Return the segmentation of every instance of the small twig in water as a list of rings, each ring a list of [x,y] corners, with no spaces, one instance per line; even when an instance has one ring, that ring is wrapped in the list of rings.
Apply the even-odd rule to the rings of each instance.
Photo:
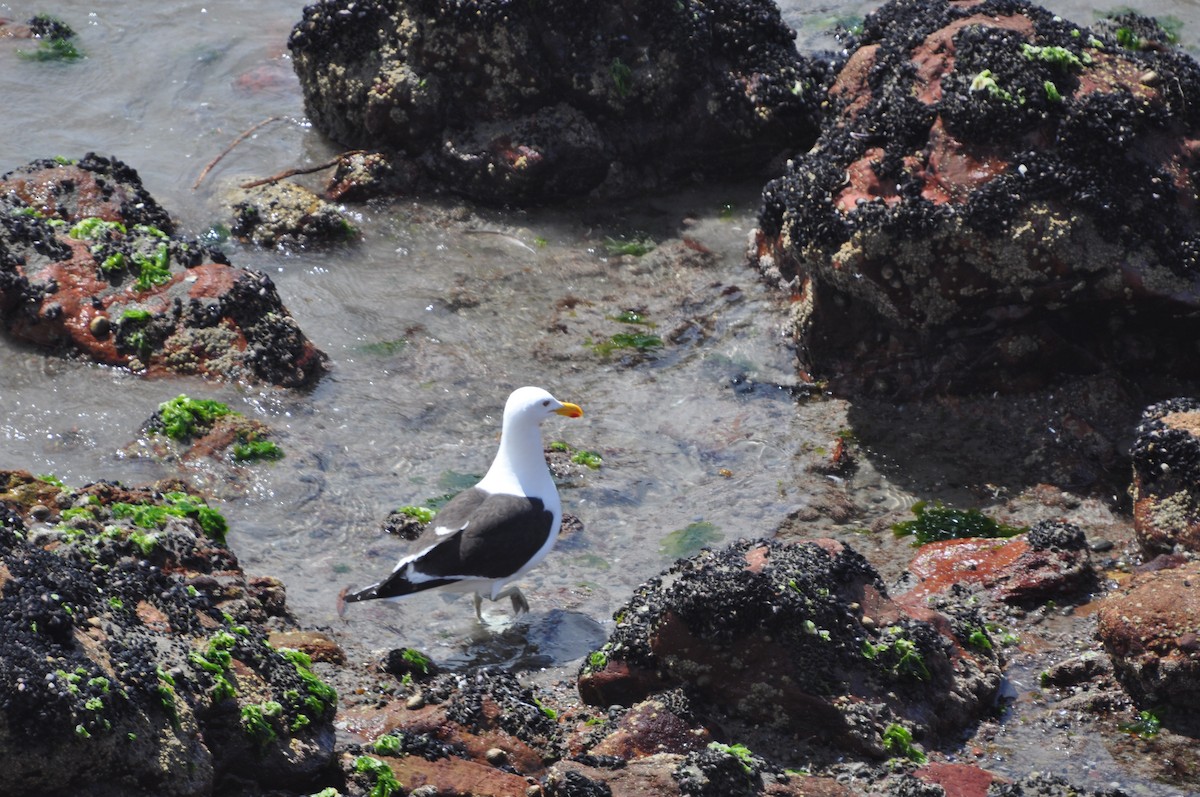
[[[362,149],[343,153],[331,160],[315,166],[289,169],[272,176],[241,184],[240,188],[247,189],[279,181],[295,175],[311,173],[335,166],[346,156],[361,153]]]
[[[267,118],[254,125],[242,133],[205,167],[196,180],[193,185],[193,190],[196,190],[212,169],[239,144],[259,129],[268,124],[283,118],[279,115],[275,115]]]

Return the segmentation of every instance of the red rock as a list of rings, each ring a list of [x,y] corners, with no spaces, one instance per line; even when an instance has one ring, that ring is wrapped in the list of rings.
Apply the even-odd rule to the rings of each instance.
[[[634,759],[662,753],[673,753],[682,754],[705,747],[713,740],[711,735],[704,727],[694,727],[674,713],[662,701],[652,698],[634,706],[618,721],[612,732],[586,752],[596,756],[615,756],[625,759]]]
[[[1194,639],[1200,625],[1200,563],[1192,562],[1179,567],[1135,575],[1121,591],[1102,600],[1097,613],[1097,634],[1111,660],[1117,677],[1141,707],[1169,705],[1173,711],[1194,712],[1200,709],[1200,648]]]
[[[986,797],[992,784],[1004,781],[992,773],[972,765],[943,762],[933,762],[922,766],[913,772],[914,776],[925,782],[941,786],[945,792],[945,797]]]
[[[1132,494],[1135,532],[1140,546],[1148,555],[1169,554],[1177,547],[1200,553],[1200,401],[1190,398],[1178,398],[1152,405],[1144,410],[1132,450],[1133,472]]]

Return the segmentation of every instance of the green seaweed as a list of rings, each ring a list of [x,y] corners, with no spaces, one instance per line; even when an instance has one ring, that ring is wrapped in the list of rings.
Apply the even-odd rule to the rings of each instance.
[[[971,537],[996,538],[1011,537],[1026,531],[1026,527],[1017,527],[1001,523],[989,518],[977,509],[959,510],[944,506],[940,501],[931,504],[926,501],[919,501],[911,508],[916,519],[893,524],[892,529],[896,536],[915,536],[917,544]]]
[[[648,237],[641,237],[625,240],[607,237],[604,243],[605,250],[609,256],[616,256],[627,255],[635,257],[640,257],[652,251],[656,245],[654,241]]]
[[[436,513],[434,510],[424,506],[409,505],[405,505],[398,508],[396,512],[407,517],[409,517],[423,524],[428,523],[433,520]]]
[[[68,237],[79,240],[97,240],[107,236],[112,232],[126,233],[126,228],[122,223],[114,221],[108,221],[98,217],[87,217],[73,225],[68,232]]]
[[[370,776],[374,781],[369,793],[369,797],[388,797],[402,790],[402,786],[389,766],[384,762],[376,758],[365,755],[360,755],[355,759],[354,768],[356,773]]]
[[[160,404],[158,409],[163,431],[170,439],[182,441],[192,438],[198,431],[207,431],[217,419],[234,413],[226,404],[210,399],[193,399],[183,393],[176,397]]]
[[[133,254],[132,259],[138,270],[138,275],[134,283],[134,289],[140,292],[148,291],[154,287],[162,285],[170,281],[171,277],[169,265],[169,249],[166,243],[159,242],[153,257],[138,253]]]
[[[144,529],[161,529],[170,517],[190,518],[196,521],[208,537],[218,542],[224,543],[228,527],[225,518],[216,510],[208,506],[201,500],[180,492],[173,492],[162,495],[166,504],[116,502],[109,507],[114,518],[131,520],[135,526]]]
[[[280,459],[285,456],[282,448],[272,441],[258,439],[240,440],[232,445],[232,456],[235,461],[271,461]]]
[[[278,737],[271,721],[283,715],[283,706],[276,701],[269,700],[260,704],[244,706],[241,710],[241,726],[245,734],[260,745],[264,746]]]
[[[584,465],[591,469],[599,469],[603,463],[602,457],[596,452],[582,450],[574,453],[571,458],[572,463]]]
[[[999,86],[990,69],[984,69],[973,77],[970,87],[970,92],[986,92],[989,97],[1007,102],[1013,102],[1013,95]]]
[[[927,756],[917,747],[913,743],[912,733],[902,725],[895,723],[891,723],[885,729],[882,735],[883,748],[894,756],[905,758],[919,764],[927,762]]]
[[[373,752],[379,755],[398,756],[402,751],[402,740],[401,736],[389,733],[377,738],[372,746]]]
[[[684,528],[673,531],[665,537],[660,547],[660,554],[674,558],[681,558],[695,554],[703,548],[720,541],[722,536],[717,526],[707,521],[692,522]]]
[[[1160,733],[1162,723],[1155,713],[1144,709],[1133,722],[1120,724],[1119,729],[1124,732],[1143,740],[1147,740],[1155,737]]]
[[[863,640],[861,652],[865,658],[876,663],[894,676],[907,676],[923,681],[930,680],[931,674],[916,643],[908,637],[905,629],[901,626],[888,626],[878,644],[873,643],[868,639]]]
[[[754,767],[753,753],[745,745],[738,743],[730,745],[717,742],[709,742],[708,749],[724,753],[731,756],[737,760],[746,775],[753,775]]]
[[[1021,48],[1022,54],[1025,59],[1033,61],[1040,61],[1065,71],[1082,68],[1091,63],[1091,57],[1086,53],[1080,56],[1061,46],[1036,46],[1025,42]]]
[[[632,69],[627,65],[623,63],[619,57],[614,57],[610,65],[610,75],[613,81],[615,89],[621,98],[625,98],[632,89],[633,77]]]
[[[69,39],[58,37],[40,40],[36,50],[17,50],[18,57],[31,61],[45,62],[56,61],[60,62],[73,61],[80,59],[84,56]]]
[[[611,336],[608,340],[593,343],[589,346],[598,354],[604,357],[610,356],[614,351],[631,349],[644,353],[660,348],[664,345],[662,340],[659,336],[641,333],[618,333]]]

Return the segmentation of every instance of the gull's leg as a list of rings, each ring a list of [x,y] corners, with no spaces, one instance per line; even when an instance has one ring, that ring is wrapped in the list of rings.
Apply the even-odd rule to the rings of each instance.
[[[503,597],[509,597],[512,603],[514,616],[518,616],[523,613],[528,613],[530,610],[530,606],[517,585],[510,585],[502,590],[497,594],[495,599],[497,600]]]
[[[477,618],[480,623],[484,623],[481,611],[482,599],[482,595],[476,591],[473,596],[474,607]]]

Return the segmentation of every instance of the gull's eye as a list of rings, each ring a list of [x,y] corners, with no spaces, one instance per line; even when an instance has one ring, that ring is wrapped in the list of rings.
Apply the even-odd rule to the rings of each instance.
[[[545,400],[542,402],[542,406],[547,407],[549,406],[550,402],[549,400]]]

